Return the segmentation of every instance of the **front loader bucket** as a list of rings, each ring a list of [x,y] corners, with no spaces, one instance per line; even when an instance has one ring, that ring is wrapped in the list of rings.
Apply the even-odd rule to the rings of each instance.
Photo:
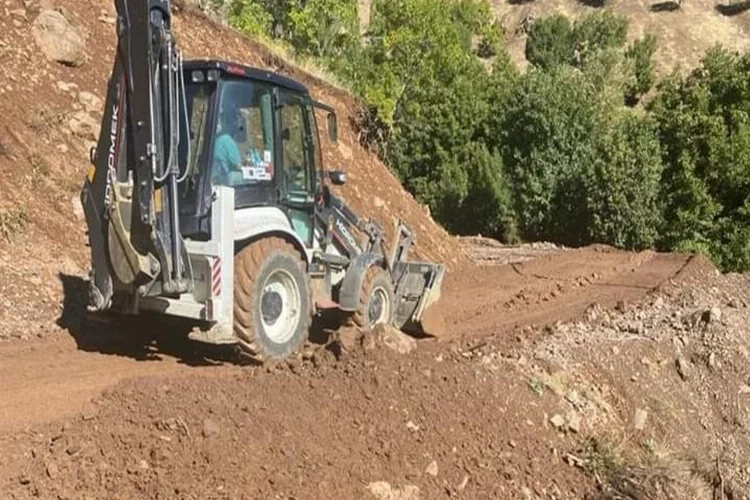
[[[443,278],[445,273],[445,268],[443,264],[420,262],[397,262],[394,269],[394,278],[397,304],[396,325],[405,332],[423,336],[429,336],[439,338],[445,335],[445,323],[439,303]]]

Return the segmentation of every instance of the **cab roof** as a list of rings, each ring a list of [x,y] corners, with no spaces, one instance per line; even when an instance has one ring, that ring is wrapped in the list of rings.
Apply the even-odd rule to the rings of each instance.
[[[219,60],[189,60],[184,62],[183,68],[188,71],[197,70],[201,70],[218,69],[227,74],[264,82],[272,85],[282,87],[297,92],[305,94],[309,94],[308,89],[303,85],[295,80],[280,74],[231,62]]]

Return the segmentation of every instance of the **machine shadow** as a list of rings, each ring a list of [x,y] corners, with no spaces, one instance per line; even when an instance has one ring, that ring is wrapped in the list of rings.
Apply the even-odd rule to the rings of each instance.
[[[104,354],[127,357],[140,361],[157,361],[167,357],[175,358],[181,363],[191,366],[210,366],[226,364],[251,365],[255,362],[243,355],[233,346],[219,346],[205,345],[189,340],[187,335],[192,327],[188,322],[176,317],[146,314],[137,316],[94,314],[87,312],[88,281],[78,276],[62,274],[58,275],[61,281],[64,296],[62,312],[57,321],[58,326],[68,331],[75,341],[79,350]]]
[[[166,357],[171,357],[188,366],[215,366],[229,364],[244,366],[258,365],[256,361],[242,354],[236,346],[218,346],[192,341],[187,336],[195,324],[191,321],[167,315],[145,314],[134,316],[92,314],[87,311],[88,281],[80,277],[60,273],[59,277],[64,293],[62,312],[56,324],[66,330],[75,341],[79,350],[117,356],[127,357],[140,361],[158,361]],[[335,316],[323,315],[314,321],[309,336],[309,342],[314,345],[329,347],[332,334],[339,325]]]

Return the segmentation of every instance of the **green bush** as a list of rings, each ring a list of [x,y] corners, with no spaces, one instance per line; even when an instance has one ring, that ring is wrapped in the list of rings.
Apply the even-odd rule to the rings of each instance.
[[[621,117],[616,118],[610,129],[599,135],[596,158],[586,180],[588,218],[590,222],[588,238],[592,242],[604,242],[621,248],[642,249],[652,247],[656,244],[661,223],[659,200],[661,175],[663,170],[660,146],[656,136],[654,125],[650,120],[623,110]]]
[[[534,66],[544,69],[549,69],[562,64],[572,64],[581,67],[591,55],[613,48],[622,48],[626,42],[628,25],[627,20],[608,11],[590,13],[571,24],[567,17],[561,14],[557,14],[541,19],[533,24],[527,40],[525,52],[527,60]]]
[[[649,108],[658,124],[659,139],[662,145],[665,168],[662,184],[663,209],[665,221],[660,240],[661,247],[667,249],[699,250],[710,254],[719,265],[728,270],[748,269],[750,265],[750,144],[750,87],[747,76],[750,71],[750,55],[741,56],[716,47],[707,53],[700,66],[687,79],[674,76],[660,86],[660,94]]]
[[[658,199],[662,167],[659,145],[651,123],[623,109],[616,109],[604,101],[607,94],[588,84],[586,74],[564,67],[551,71],[532,71],[524,76],[512,96],[505,122],[501,124],[504,164],[514,197],[514,205],[521,236],[526,239],[555,241],[571,245],[582,245],[594,242],[608,243],[625,248],[647,248],[655,243],[660,222]]]
[[[544,69],[549,69],[561,64],[569,64],[573,62],[575,43],[573,28],[568,18],[561,14],[556,14],[539,20],[533,24],[526,43],[525,52],[526,58],[532,65]]]
[[[251,0],[233,1],[229,8],[229,22],[236,28],[245,33],[259,37],[265,37],[270,35],[274,19],[263,4]]]
[[[597,102],[582,74],[565,67],[549,71],[532,70],[523,76],[511,93],[504,117],[496,133],[500,140],[507,177],[513,188],[514,202],[521,237],[530,240],[551,240],[573,245],[586,243],[588,222],[582,205],[583,171],[591,166],[595,153],[595,136],[597,128]]]
[[[289,11],[287,28],[289,41],[297,51],[304,54],[325,59],[339,57],[347,52],[355,50],[360,43],[358,8],[356,0],[309,0]]]
[[[626,97],[627,101],[632,104],[637,103],[642,96],[651,90],[655,82],[655,65],[653,57],[657,47],[657,40],[655,36],[651,35],[648,35],[635,41],[627,50],[626,55],[633,63],[634,67],[635,84],[630,86],[627,92]]]

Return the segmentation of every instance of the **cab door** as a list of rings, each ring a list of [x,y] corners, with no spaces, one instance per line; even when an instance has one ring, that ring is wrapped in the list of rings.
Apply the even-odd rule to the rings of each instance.
[[[308,247],[312,247],[314,234],[315,154],[315,150],[310,119],[304,97],[297,93],[279,88],[279,135],[281,139],[281,177],[280,181],[281,203],[289,216],[295,231]]]

